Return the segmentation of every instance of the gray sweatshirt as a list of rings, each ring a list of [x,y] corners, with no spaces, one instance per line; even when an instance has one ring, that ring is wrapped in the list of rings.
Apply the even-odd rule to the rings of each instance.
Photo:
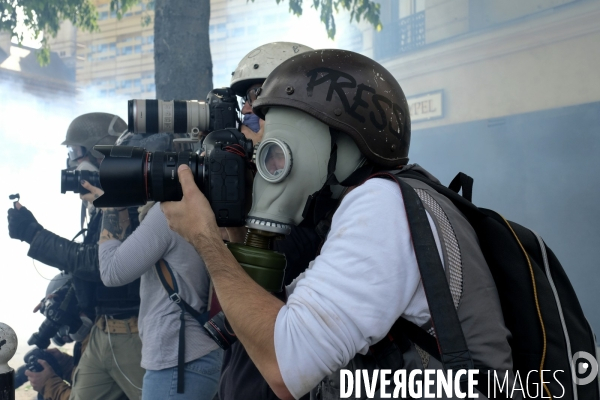
[[[141,277],[140,295],[141,301],[138,323],[142,342],[142,367],[149,370],[159,370],[176,366],[178,359],[178,337],[180,326],[180,308],[170,300],[156,273],[154,265],[162,258],[170,265],[178,285],[180,296],[193,308],[201,313],[205,311],[208,300],[209,284],[209,277],[204,263],[193,247],[179,235],[171,230],[158,202],[150,210],[138,228],[123,242],[112,240],[102,243],[99,248],[100,274],[105,286],[122,286]],[[185,362],[193,361],[218,348],[214,341],[208,337],[203,328],[189,313],[185,313]]]

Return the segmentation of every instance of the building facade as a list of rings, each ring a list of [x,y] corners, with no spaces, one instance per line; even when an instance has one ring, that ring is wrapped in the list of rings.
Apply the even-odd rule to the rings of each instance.
[[[76,94],[75,85],[74,69],[67,66],[54,50],[50,55],[50,64],[44,67],[40,66],[36,54],[36,49],[12,43],[10,33],[2,32],[0,36],[0,85],[2,85],[2,96],[8,102],[14,94],[14,90],[33,95],[40,98],[49,99],[66,96],[72,97]]]
[[[154,14],[147,2],[141,2],[136,5],[118,20],[116,11],[110,11],[110,0],[94,0],[98,13],[99,32],[86,32],[78,31],[76,39],[76,79],[78,89],[92,95],[99,95],[105,97],[151,98],[155,97],[154,72],[154,39],[153,25],[145,22],[153,19]]]
[[[69,23],[64,25],[57,38],[52,41],[52,49],[67,58],[75,47],[76,73],[77,86],[80,90],[107,97],[124,96],[130,98],[151,98],[155,96],[153,39],[153,12],[147,1],[142,1],[119,20],[115,12],[109,9],[110,0],[94,0],[98,13],[99,32],[77,32],[76,38],[72,37]],[[213,68],[213,82],[215,87],[227,86],[237,64],[250,50],[263,44],[275,41],[296,41],[316,48],[341,47],[357,51],[362,51],[362,32],[356,27],[349,23],[349,15],[343,13],[338,19],[338,33],[335,41],[329,40],[316,12],[308,7],[301,18],[291,15],[286,3],[278,5],[274,0],[257,0],[250,2],[243,0],[211,0],[211,16],[209,29]],[[205,98],[203,93],[199,98]]]
[[[600,281],[598,270],[600,230],[600,211],[594,202],[600,186],[600,159],[597,155],[600,143],[600,0],[381,0],[384,30],[375,32],[368,28],[363,29],[364,54],[374,57],[394,74],[408,97],[412,121],[411,162],[422,164],[447,185],[459,170],[474,177],[474,203],[496,210],[507,217],[539,232],[562,262],[589,320],[596,332],[600,331],[600,315],[596,311]]]

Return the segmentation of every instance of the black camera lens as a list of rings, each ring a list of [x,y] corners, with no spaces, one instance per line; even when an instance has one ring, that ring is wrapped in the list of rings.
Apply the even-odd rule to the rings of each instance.
[[[31,336],[27,342],[30,345],[34,345],[41,349],[46,349],[50,344],[50,340],[56,333],[60,327],[60,325],[53,321],[47,318],[43,322],[40,326],[38,331]]]
[[[204,327],[213,340],[224,350],[229,349],[231,345],[237,341],[237,338],[225,316],[225,315],[222,311],[215,315],[212,319],[205,323]]]
[[[61,170],[61,193],[65,193],[69,191],[76,193],[85,194],[90,192],[86,189],[81,185],[81,181],[84,180],[88,181],[93,186],[101,188],[99,176],[99,173],[95,171],[81,170]]]
[[[104,159],[100,167],[100,182],[105,193],[93,202],[96,207],[124,207],[142,205],[149,201],[179,201],[183,197],[177,171],[178,166],[182,164],[188,165],[193,173],[196,184],[202,191],[204,187],[204,157],[191,152],[147,152],[143,148],[126,146],[96,146],[95,149],[105,155]]]

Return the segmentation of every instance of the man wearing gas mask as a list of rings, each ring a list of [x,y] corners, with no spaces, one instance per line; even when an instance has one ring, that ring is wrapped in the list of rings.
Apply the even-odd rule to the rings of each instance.
[[[139,281],[120,288],[107,288],[101,282],[98,264],[98,242],[102,212],[94,208],[92,203],[94,196],[90,193],[82,194],[82,226],[87,217],[87,229],[80,232],[84,234],[83,243],[72,241],[58,236],[42,227],[29,210],[17,203],[14,208],[8,211],[9,234],[13,238],[22,240],[30,244],[28,255],[37,260],[71,274],[76,296],[82,310],[92,321],[96,319],[97,323],[91,327],[89,343],[85,352],[77,362],[70,399],[105,399],[140,398],[143,370],[140,365],[141,343],[137,330],[137,316],[139,308]],[[100,144],[112,145],[123,131],[127,130],[127,124],[118,116],[105,113],[90,113],[79,116],[72,121],[67,131],[66,140],[62,143],[69,148],[69,167],[82,171],[97,172],[102,155],[94,150],[93,146]],[[82,179],[81,185],[88,190],[93,187]]]
[[[236,335],[276,395],[282,399],[300,398],[316,386],[315,396],[326,400],[340,398],[340,369],[386,368],[411,370],[442,369],[442,364],[415,345],[404,346],[403,337],[392,335],[396,341],[384,342],[400,317],[426,332],[432,328],[430,311],[421,280],[403,196],[396,180],[368,179],[372,174],[382,172],[389,177],[401,170],[437,180],[417,165],[407,165],[410,139],[410,116],[405,96],[395,78],[377,62],[358,54],[340,50],[319,50],[294,57],[277,67],[263,85],[253,106],[254,112],[265,119],[264,135],[256,156],[258,174],[254,180],[253,203],[246,225],[258,234],[287,233],[291,227],[307,220],[318,221],[334,209],[329,232],[319,255],[305,272],[286,288],[288,296],[286,303],[269,294],[252,280],[221,241],[210,205],[194,184],[189,169],[184,166],[178,168],[183,191],[183,201],[163,204],[163,210],[172,228],[194,245],[206,263],[222,307]],[[433,232],[429,252],[437,252],[449,275],[458,280],[452,294],[472,359],[491,369],[511,370],[510,357],[493,356],[511,353],[493,280],[480,251],[465,256],[461,263],[448,256],[452,243],[476,242],[475,233],[462,215],[430,187],[416,179],[404,179],[428,205],[422,222]],[[384,358],[374,348],[385,347]],[[388,350],[393,350],[396,357],[388,357]],[[490,296],[477,295],[483,291]]]

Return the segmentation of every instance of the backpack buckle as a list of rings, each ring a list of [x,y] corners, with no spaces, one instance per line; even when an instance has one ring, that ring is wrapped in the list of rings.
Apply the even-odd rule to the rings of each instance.
[[[180,303],[182,299],[181,298],[178,293],[174,293],[169,296],[170,300],[176,303]]]

